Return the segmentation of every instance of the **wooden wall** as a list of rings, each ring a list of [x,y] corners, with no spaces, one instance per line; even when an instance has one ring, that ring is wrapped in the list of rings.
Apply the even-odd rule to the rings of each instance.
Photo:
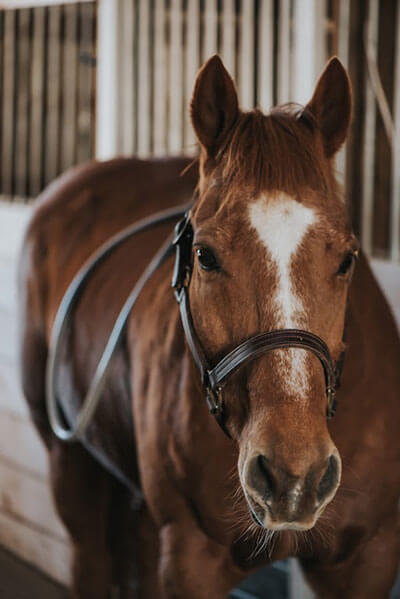
[[[94,135],[96,40],[96,3],[92,1],[72,4],[44,7],[0,10],[0,192],[11,198],[16,196],[24,199],[35,196],[59,174],[71,166],[92,158],[94,154]]]
[[[55,512],[50,494],[47,472],[47,455],[31,423],[19,383],[17,363],[16,296],[16,271],[17,255],[24,228],[30,211],[24,205],[6,203],[0,204],[0,410],[0,543],[44,571],[53,578],[61,582],[69,582],[70,548],[66,533]]]

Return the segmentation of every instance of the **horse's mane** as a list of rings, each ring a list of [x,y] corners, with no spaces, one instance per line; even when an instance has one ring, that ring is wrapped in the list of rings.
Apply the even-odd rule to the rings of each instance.
[[[304,186],[325,190],[328,184],[325,164],[320,155],[313,134],[317,127],[314,117],[308,110],[293,104],[274,108],[269,115],[265,115],[258,109],[240,114],[231,133],[220,151],[222,170],[222,181],[230,187],[234,185],[250,188],[258,193],[264,190],[283,190],[295,194]]]

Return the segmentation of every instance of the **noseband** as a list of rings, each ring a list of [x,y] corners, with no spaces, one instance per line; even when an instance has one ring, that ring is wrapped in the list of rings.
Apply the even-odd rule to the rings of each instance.
[[[335,415],[336,407],[335,393],[339,383],[341,358],[336,366],[325,342],[319,337],[311,332],[299,329],[283,329],[257,334],[242,342],[222,358],[213,367],[209,364],[195,329],[190,309],[189,288],[193,267],[192,249],[193,239],[193,229],[188,211],[182,220],[176,225],[173,243],[176,251],[176,256],[172,284],[180,310],[182,323],[187,342],[196,364],[200,372],[201,380],[210,412],[215,416],[219,424],[226,434],[230,436],[226,426],[226,416],[222,394],[223,385],[233,373],[246,364],[264,354],[272,350],[284,348],[298,348],[310,351],[317,357],[323,366],[325,377],[327,404],[326,413],[328,420]]]
[[[226,434],[230,436],[226,423],[226,416],[222,394],[223,385],[232,373],[252,360],[273,349],[286,348],[301,348],[313,352],[321,362],[325,373],[327,404],[327,419],[335,414],[335,391],[339,384],[344,355],[343,352],[335,366],[327,346],[318,336],[306,331],[294,329],[286,329],[262,333],[249,338],[228,353],[213,367],[209,364],[195,330],[190,309],[189,286],[193,268],[192,254],[193,230],[188,212],[189,207],[176,206],[145,218],[124,229],[105,242],[87,260],[76,274],[65,293],[57,312],[50,339],[46,371],[46,404],[51,427],[57,438],[65,442],[84,441],[85,434],[99,403],[113,358],[123,337],[127,321],[145,285],[160,266],[175,250],[176,256],[172,285],[178,302],[185,335],[192,354],[201,375],[202,383],[209,408]],[[88,280],[96,268],[110,253],[127,240],[157,225],[181,218],[185,215],[175,228],[175,235],[172,241],[170,237],[164,242],[139,278],[120,311],[79,411],[75,424],[68,426],[69,417],[67,406],[63,406],[58,396],[58,372],[63,344],[75,307]],[[115,473],[115,467],[107,465],[109,469]]]

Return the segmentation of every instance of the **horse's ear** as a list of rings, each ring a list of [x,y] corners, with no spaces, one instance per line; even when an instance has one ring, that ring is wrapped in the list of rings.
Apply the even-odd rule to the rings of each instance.
[[[216,154],[224,137],[237,119],[239,112],[237,94],[232,80],[218,55],[214,55],[203,65],[198,74],[195,85],[191,103],[191,117],[193,126],[200,143],[210,157]]]
[[[306,107],[315,117],[322,135],[326,156],[329,158],[335,154],[346,139],[351,118],[352,106],[352,99],[351,84],[347,73],[344,67],[337,57],[332,57],[328,63],[324,71],[318,81],[312,99]]]

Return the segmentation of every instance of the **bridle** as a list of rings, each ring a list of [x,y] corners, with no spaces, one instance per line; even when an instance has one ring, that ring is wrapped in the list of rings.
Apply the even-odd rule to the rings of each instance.
[[[195,329],[190,308],[189,289],[193,268],[193,229],[188,211],[175,227],[175,235],[173,242],[176,252],[175,264],[172,281],[172,285],[179,306],[182,323],[187,342],[194,360],[200,373],[202,384],[209,410],[215,417],[223,431],[230,436],[226,423],[226,413],[222,393],[222,387],[233,373],[251,361],[266,353],[276,349],[289,348],[300,348],[312,352],[319,360],[323,367],[325,376],[327,404],[326,414],[328,419],[332,418],[336,411],[336,390],[340,382],[340,373],[343,361],[343,354],[335,365],[326,343],[319,337],[309,331],[298,329],[282,329],[257,334],[245,340],[225,355],[213,367],[209,364]]]
[[[57,438],[65,442],[85,441],[85,434],[101,398],[113,358],[123,338],[127,321],[145,285],[155,272],[175,250],[176,255],[172,283],[179,306],[184,333],[193,358],[200,372],[202,384],[209,409],[225,433],[230,437],[226,422],[226,412],[222,395],[223,385],[236,370],[265,353],[279,348],[299,348],[309,350],[317,356],[323,367],[325,375],[327,403],[327,418],[333,417],[336,409],[335,393],[340,383],[340,377],[344,356],[343,352],[335,365],[327,346],[321,338],[310,332],[298,329],[284,329],[257,334],[244,341],[228,353],[213,366],[209,363],[195,330],[190,309],[189,288],[193,267],[192,253],[193,229],[190,218],[191,203],[185,206],[176,206],[159,212],[130,225],[110,238],[91,255],[74,277],[64,295],[57,312],[50,339],[46,371],[46,403],[50,425]],[[117,318],[93,377],[74,423],[68,408],[59,396],[58,375],[63,344],[77,303],[90,277],[100,263],[125,241],[155,226],[172,221],[176,222],[176,218],[181,218],[175,228],[175,235],[168,238],[161,246],[138,280],[125,302]],[[109,469],[115,472],[115,468],[107,464]]]

